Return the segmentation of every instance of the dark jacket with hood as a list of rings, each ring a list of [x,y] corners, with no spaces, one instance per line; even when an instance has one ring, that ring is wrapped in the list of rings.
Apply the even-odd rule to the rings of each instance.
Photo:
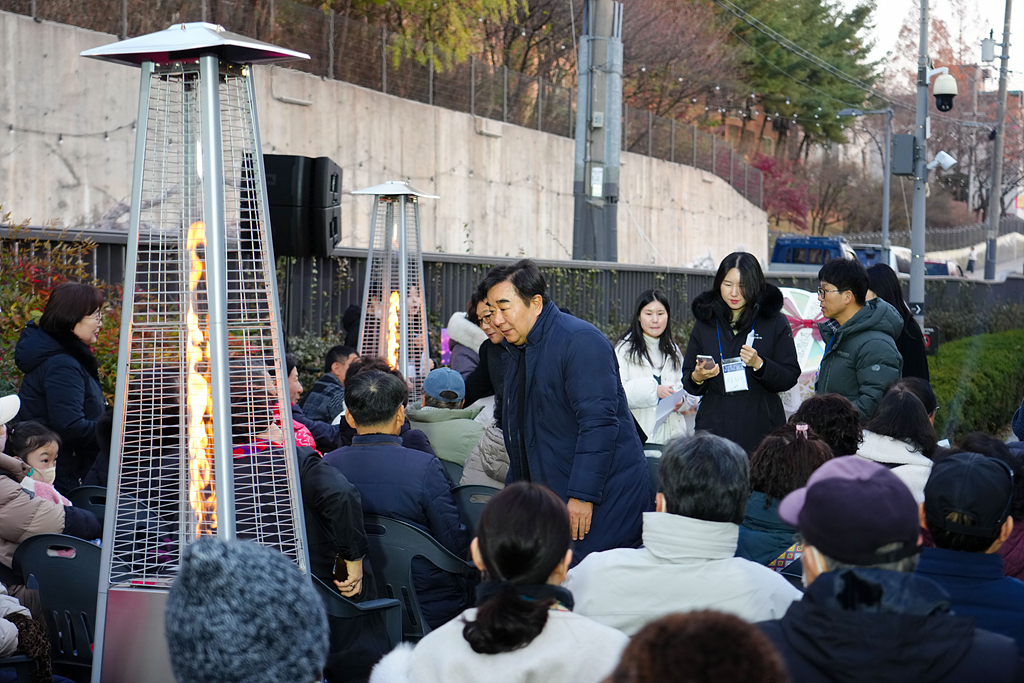
[[[648,465],[622,385],[615,351],[607,338],[593,325],[560,311],[553,303],[547,302],[522,347],[505,342],[503,434],[511,465],[507,481],[529,480],[546,485],[567,502],[570,496],[594,504],[590,533],[574,544],[574,562],[584,559],[587,553],[621,547],[637,547],[641,541],[642,513],[654,509]]]
[[[714,303],[721,298],[719,292],[707,291],[697,297],[691,306],[696,321],[687,346],[683,367],[683,385],[687,392],[702,397],[695,421],[695,428],[732,440],[752,454],[764,436],[783,425],[786,419],[782,401],[778,394],[788,390],[796,384],[801,371],[789,322],[781,314],[783,299],[781,291],[773,285],[767,283],[765,292],[757,303],[753,327],[755,335],[753,346],[765,363],[758,372],[746,366],[748,391],[726,394],[723,372],[699,385],[692,380],[698,354],[712,356],[721,369],[722,358],[738,357],[751,329],[733,330],[730,319],[720,318]]]
[[[1012,639],[975,628],[974,619],[952,615],[947,594],[935,583],[918,575],[877,569],[858,568],[822,573],[807,589],[802,601],[793,603],[782,619],[758,624],[759,628],[770,638],[786,662],[792,683],[906,683],[945,683],[981,681],[999,683],[1024,680],[1024,664]]]
[[[97,361],[87,346],[70,332],[55,337],[43,331],[34,323],[29,323],[22,332],[15,349],[15,364],[25,375],[19,391],[21,402],[19,419],[40,421],[61,436],[55,486],[62,494],[78,486],[92,465],[98,453],[97,424],[104,412],[106,403],[99,382]]]
[[[826,347],[815,388],[817,394],[834,393],[839,394],[850,400],[864,418],[870,417],[888,387],[902,376],[903,361],[895,342],[903,328],[903,321],[896,309],[881,299],[877,298],[866,302],[865,306],[837,330],[827,321],[818,325]]]

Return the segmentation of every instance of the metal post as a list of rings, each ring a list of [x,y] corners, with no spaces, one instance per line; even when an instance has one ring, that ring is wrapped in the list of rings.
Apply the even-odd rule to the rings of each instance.
[[[508,67],[503,65],[503,122],[508,123]]]
[[[435,70],[432,51],[428,59],[428,104],[433,105],[434,83],[434,74]]]
[[[137,116],[136,139],[129,223],[128,244],[137,244],[140,220],[146,147],[145,143],[148,127],[151,83],[154,63],[148,60],[141,65],[140,89]],[[107,505],[104,514],[101,556],[92,675],[92,683],[100,683],[100,679],[107,598],[109,590],[117,506],[113,503]],[[108,491],[112,494],[111,500],[116,502],[119,485],[121,452],[117,447],[123,440],[126,392],[119,390],[116,394],[110,443]],[[116,386],[124,388],[127,378],[130,343],[130,334],[121,334],[119,341]],[[125,268],[124,292],[134,292],[137,271],[138,249],[128,249]],[[121,330],[131,330],[133,309],[125,305],[122,309]]]
[[[889,107],[885,112],[886,121],[885,144],[883,159],[884,168],[883,177],[882,231],[882,255],[884,263],[889,264],[890,260],[891,243],[889,235],[890,225],[890,191],[891,169],[891,134],[893,110]]]
[[[993,152],[993,165],[989,204],[988,227],[986,245],[985,267],[984,280],[993,280],[995,276],[996,257],[1000,215],[1002,208],[1001,202],[1002,192],[1001,186],[1005,132],[1005,115],[1007,96],[1007,74],[1012,0],[1005,0],[1004,24],[997,109],[995,124],[996,135]]]
[[[200,94],[203,188],[203,209],[206,231],[206,254],[212,396],[211,417],[213,422],[217,517],[217,530],[219,538],[233,540],[236,532],[230,398],[228,389],[230,385],[228,343],[227,267],[224,166],[219,92],[220,64],[217,55],[202,55],[200,59]]]
[[[471,54],[470,59],[471,82],[470,85],[470,112],[472,116],[475,116],[475,76],[476,72],[475,63],[475,59]]]
[[[924,259],[925,247],[926,195],[928,171],[926,165],[926,153],[927,143],[926,134],[928,110],[928,58],[927,54],[928,32],[928,0],[921,0],[921,9],[917,93],[917,109],[915,135],[916,139],[915,176],[911,238],[912,258],[911,262],[910,299],[910,308],[920,326],[924,328],[924,282],[925,266]]]
[[[712,133],[712,167],[711,171],[714,175],[718,175],[717,170],[717,136]]]
[[[697,169],[697,130],[695,124],[691,124],[690,127],[691,131],[692,145],[692,166]]]
[[[387,92],[387,55],[386,51],[387,43],[387,36],[386,29],[381,28],[380,32],[381,36],[381,51],[382,83],[382,92],[386,94]]]
[[[209,22],[208,11],[208,0],[202,0],[201,5],[201,16],[203,22]]]
[[[537,80],[538,91],[537,89],[537,130],[542,130],[542,101],[543,81],[538,75]]]
[[[329,12],[328,30],[329,28],[328,45],[328,53],[329,57],[328,72],[328,78],[334,80],[335,50],[335,21],[336,13],[332,8]]]
[[[735,187],[734,182],[734,166],[735,154],[731,148],[729,151],[730,166],[730,170],[729,181],[730,186]]]
[[[653,155],[653,113],[650,109],[648,111],[647,141],[648,142],[647,151],[649,157]]]
[[[670,161],[675,162],[675,118],[670,119],[670,125],[671,129],[670,138]]]
[[[400,341],[399,348],[399,368],[406,378],[410,377],[408,362],[408,328],[409,312],[407,307],[408,289],[407,236],[406,213],[406,203],[408,199],[406,195],[401,195],[398,202],[399,218],[399,234],[398,238],[399,254],[399,275],[400,303],[399,324]],[[421,291],[420,296],[424,296]]]
[[[37,0],[31,0],[30,9],[31,16],[34,20],[38,18],[37,13]]]
[[[121,0],[121,20],[122,28],[120,37],[125,40],[128,36],[128,17],[127,0]]]

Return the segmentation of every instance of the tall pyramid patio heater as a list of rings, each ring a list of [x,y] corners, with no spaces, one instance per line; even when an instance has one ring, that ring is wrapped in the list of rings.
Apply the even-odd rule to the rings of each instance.
[[[305,569],[307,564],[287,389],[283,371],[283,342],[251,64],[304,58],[308,56],[227,32],[215,24],[187,23],[149,35],[85,51],[81,55],[142,68],[115,408],[95,634],[93,683],[173,683],[164,633],[164,609],[169,588],[180,566],[181,549],[201,535],[250,539],[278,548]],[[253,444],[278,434],[274,412],[283,412],[284,449],[256,449]]]
[[[374,202],[371,215],[370,242],[358,348],[360,356],[377,356],[385,359],[404,374],[411,384],[410,401],[415,406],[422,395],[422,382],[429,370],[429,349],[427,331],[420,229],[419,199],[439,197],[421,192],[402,181],[389,181],[380,185],[352,192],[356,195],[374,195]]]

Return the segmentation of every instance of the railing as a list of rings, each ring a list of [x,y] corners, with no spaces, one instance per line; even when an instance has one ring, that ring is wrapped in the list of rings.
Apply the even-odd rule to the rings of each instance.
[[[986,241],[988,228],[988,223],[979,223],[971,225],[944,229],[925,229],[926,245],[925,250],[929,252],[966,248]],[[850,243],[881,244],[883,234],[879,231],[864,233],[849,233],[841,235]],[[1011,216],[1000,219],[998,235],[1002,236],[1015,232],[1024,233],[1024,220]],[[889,236],[892,246],[911,247],[911,233],[907,231],[891,231]],[[770,233],[776,236],[784,233]]]
[[[696,295],[712,287],[714,271],[597,262],[537,260],[548,282],[550,298],[579,317],[592,322],[609,335],[623,331],[637,296],[647,289],[658,288],[668,295],[676,325],[692,320],[690,305]],[[286,334],[293,336],[339,329],[343,314],[350,305],[360,306],[366,267],[366,250],[337,248],[331,258],[278,258],[278,280]],[[491,266],[516,260],[466,254],[427,253],[423,253],[427,311],[431,327],[444,327],[453,313],[464,310],[471,293]],[[87,271],[93,278],[114,285],[123,283],[127,243],[126,233],[57,231],[39,227],[11,229],[0,228],[0,239],[61,241],[90,240],[97,245],[85,259]],[[964,287],[976,306],[1024,300],[1024,278],[1008,278],[1004,283],[992,283],[954,278],[927,277],[926,306],[947,306],[965,295]],[[817,273],[783,274],[765,273],[772,284],[812,291],[818,286]],[[45,243],[25,246],[45,248]]]
[[[161,30],[176,22],[209,21],[223,25],[227,30],[309,53],[309,61],[288,63],[291,68],[413,100],[566,137],[574,137],[576,96],[575,89],[483,62],[475,56],[444,71],[435,70],[432,60],[423,65],[413,58],[398,59],[395,36],[380,28],[288,0],[180,0],[169,7],[162,3],[147,3],[131,0],[0,0],[0,9],[126,37]],[[687,124],[624,105],[622,150],[706,170],[725,180],[744,197],[760,208],[763,204],[761,171],[751,167],[722,139]]]

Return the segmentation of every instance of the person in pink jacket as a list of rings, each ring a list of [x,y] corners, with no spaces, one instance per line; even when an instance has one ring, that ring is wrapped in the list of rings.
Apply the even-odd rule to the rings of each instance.
[[[34,491],[35,495],[56,504],[67,506],[73,505],[70,501],[59,493],[53,486],[56,472],[56,463],[60,446],[60,436],[39,422],[28,421],[9,428],[9,433],[6,452],[26,463],[29,467],[28,477],[23,481],[23,488]]]

